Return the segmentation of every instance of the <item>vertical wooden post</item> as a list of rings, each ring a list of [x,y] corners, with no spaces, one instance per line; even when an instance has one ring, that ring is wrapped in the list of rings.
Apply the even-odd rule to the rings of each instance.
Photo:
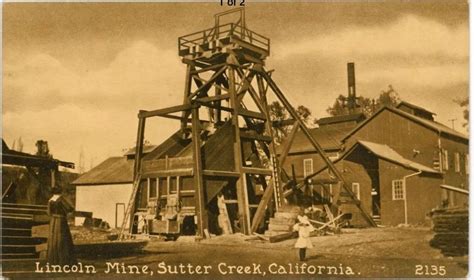
[[[56,171],[55,169],[51,169],[51,188],[54,188],[56,183],[55,176]]]
[[[184,93],[183,104],[189,104],[190,102],[188,98],[189,94],[190,96],[192,78],[191,76],[191,72],[194,68],[195,67],[187,63],[187,67],[185,81],[185,86]],[[182,112],[181,129],[183,130],[186,128],[187,124],[187,119],[189,115],[189,111],[184,111]]]
[[[205,236],[205,230],[207,230],[208,226],[207,209],[204,197],[204,184],[202,170],[201,146],[200,131],[199,111],[199,107],[197,107],[192,109],[192,137],[193,153],[193,157],[194,167],[193,165],[195,196],[195,208],[197,220],[198,229],[197,233],[199,237],[204,238]]]
[[[134,180],[135,180],[140,172],[141,166],[141,160],[143,152],[144,135],[145,131],[145,126],[146,118],[139,117],[138,131],[137,134],[136,150],[135,154],[134,171]]]
[[[133,177],[134,187],[130,202],[128,202],[132,204],[127,207],[131,208],[127,211],[126,216],[129,215],[130,223],[130,228],[129,226],[130,233],[133,233],[133,223],[135,211],[135,207],[137,202],[137,198],[136,195],[139,190],[140,186],[140,175],[142,160],[143,148],[145,128],[146,118],[140,117],[139,116],[139,120],[137,134],[137,138],[135,154],[134,171]],[[127,218],[125,217],[124,221]],[[125,221],[124,224],[125,227]]]
[[[233,66],[230,67],[228,67],[228,74],[229,86],[230,100],[232,111],[232,124],[234,128],[234,144],[233,142],[234,157],[235,171],[239,172],[240,176],[236,183],[240,227],[242,233],[247,235],[250,234],[250,218],[247,193],[246,175],[242,169],[242,148],[241,144],[239,123],[238,118],[240,105],[238,101],[236,90],[235,75]],[[234,57],[230,56],[227,61],[236,61]]]

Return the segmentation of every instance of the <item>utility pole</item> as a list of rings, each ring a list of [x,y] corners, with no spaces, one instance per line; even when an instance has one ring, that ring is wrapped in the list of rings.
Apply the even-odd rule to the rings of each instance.
[[[454,130],[454,123],[457,119],[458,118],[454,118],[452,119],[448,119],[448,121],[450,121],[452,125],[452,129]]]

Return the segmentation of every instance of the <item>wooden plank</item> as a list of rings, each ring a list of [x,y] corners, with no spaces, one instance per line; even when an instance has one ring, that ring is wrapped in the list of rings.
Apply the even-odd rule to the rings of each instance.
[[[242,116],[248,117],[256,119],[265,120],[267,120],[266,116],[263,114],[259,112],[257,112],[251,111],[243,108],[239,108],[238,110],[238,114]]]
[[[43,238],[48,238],[49,232],[49,224],[47,224],[43,225],[33,226],[31,229],[31,235],[32,237]]]
[[[202,103],[207,102],[211,102],[223,100],[228,99],[230,98],[230,94],[223,94],[219,95],[199,98],[195,101]]]
[[[199,237],[204,238],[205,236],[205,232],[208,228],[207,209],[205,202],[205,194],[203,177],[203,173],[201,151],[201,141],[200,137],[201,125],[199,121],[199,108],[194,108],[192,111],[192,142],[194,167],[194,178],[195,198],[196,214],[198,223],[198,231],[197,233]]]
[[[221,69],[214,73],[214,74],[207,82],[203,84],[195,91],[191,94],[189,95],[188,99],[190,100],[195,96],[199,94],[199,93],[207,88],[211,87],[215,80],[222,74],[226,71],[227,67],[228,66],[225,66],[221,68]]]
[[[296,238],[298,236],[297,232],[286,232],[288,233],[283,233],[278,235],[270,236],[269,238],[269,242],[272,243],[284,241],[284,240]]]
[[[240,174],[237,172],[228,171],[212,170],[203,170],[203,175],[208,176],[226,177],[240,177]]]
[[[273,183],[271,180],[270,183],[265,190],[263,195],[258,206],[252,221],[251,230],[251,232],[255,232],[260,224],[265,215],[265,211],[267,206],[273,195]]]
[[[143,173],[142,177],[144,178],[155,177],[159,177],[178,176],[191,176],[195,173],[193,173],[193,168],[184,168],[180,169],[176,169],[166,170],[155,171]]]
[[[296,121],[293,125],[292,129],[287,139],[288,139],[286,143],[283,145],[282,152],[280,156],[279,161],[280,165],[283,166],[285,162],[288,155],[290,149],[294,140],[296,134],[299,128],[299,125]]]
[[[92,218],[93,214],[92,212],[82,211],[74,211],[73,215],[75,216],[73,217],[87,217]]]
[[[265,175],[270,176],[273,174],[272,171],[273,170],[261,168],[247,167],[242,167],[242,171],[246,173],[251,174]]]
[[[139,118],[145,118],[157,116],[162,116],[167,115],[171,113],[175,113],[190,110],[196,106],[194,106],[190,104],[184,104],[186,105],[181,105],[169,107],[161,109],[149,111],[141,110],[140,111],[138,115]]]

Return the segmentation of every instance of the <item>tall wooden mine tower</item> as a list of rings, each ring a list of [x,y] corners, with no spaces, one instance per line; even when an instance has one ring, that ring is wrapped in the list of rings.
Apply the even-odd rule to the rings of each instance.
[[[186,189],[185,179],[188,178],[187,197],[191,210],[197,221],[197,235],[204,237],[209,227],[209,213],[214,196],[226,188],[231,197],[226,198],[227,203],[233,203],[237,208],[237,229],[244,234],[251,234],[259,228],[268,210],[278,210],[285,202],[285,186],[282,187],[280,163],[285,160],[289,147],[284,147],[282,154],[277,159],[273,134],[275,127],[282,124],[271,121],[267,99],[268,94],[273,94],[283,105],[292,117],[293,134],[300,128],[335,176],[343,180],[341,175],[324,153],[323,149],[313,137],[285,96],[273,80],[270,73],[265,68],[265,59],[270,55],[270,39],[248,29],[245,23],[245,9],[235,9],[215,15],[215,25],[211,28],[180,37],[178,41],[178,52],[186,66],[185,87],[182,104],[172,107],[150,111],[140,111],[134,174],[134,189],[124,223],[128,218],[133,223],[133,217],[139,207],[137,201],[140,182],[154,174],[159,180],[167,180],[168,188],[171,180],[175,177],[176,186],[174,194]],[[177,134],[182,142],[183,151],[170,153],[163,152],[160,158],[148,161],[143,160],[143,145],[146,118],[161,117],[179,120],[181,124],[181,130]],[[223,17],[228,15],[238,15],[238,21],[230,23],[222,23]],[[152,166],[160,166],[160,161],[166,161],[161,170],[153,170]],[[349,194],[357,200],[350,189],[346,188]],[[231,198],[234,193],[237,199]]]

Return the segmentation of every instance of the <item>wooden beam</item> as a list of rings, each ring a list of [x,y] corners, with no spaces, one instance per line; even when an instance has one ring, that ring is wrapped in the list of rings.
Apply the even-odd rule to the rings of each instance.
[[[240,173],[236,172],[229,171],[211,170],[203,170],[203,175],[207,176],[220,177],[240,177]]]
[[[243,108],[239,108],[238,110],[238,114],[246,117],[255,118],[253,119],[267,120],[266,116],[265,115],[261,113],[248,110]]]
[[[353,200],[358,200],[355,195],[349,187],[342,175],[325,153],[323,149],[317,141],[313,137],[303,121],[299,117],[295,109],[291,105],[284,95],[272,79],[268,74],[262,67],[261,71],[260,73],[279,100],[281,101],[283,105],[294,119],[297,120],[301,129],[328,167],[341,182],[343,182],[343,186],[350,195]],[[358,207],[366,221],[372,226],[377,226],[375,222],[364,208],[359,203]]]
[[[242,167],[242,171],[245,173],[252,174],[263,175],[270,176],[272,175],[272,171],[269,169],[260,168],[248,167]]]
[[[267,207],[273,196],[273,191],[274,187],[273,184],[274,180],[272,180],[266,188],[257,208],[257,209],[254,215],[251,226],[251,232],[255,232],[265,216],[265,211]]]
[[[195,70],[191,71],[191,74],[198,74],[204,72],[210,71],[212,70],[219,69],[226,65],[225,63],[221,63],[223,64],[218,64],[210,66],[200,65],[195,65],[201,67],[201,69],[197,70]]]
[[[287,142],[283,145],[282,152],[280,155],[279,160],[280,166],[283,166],[285,162],[294,139],[299,128],[299,126],[298,122],[294,122],[293,126],[288,138],[287,137]]]
[[[262,103],[263,109],[268,121],[265,124],[266,132],[272,137],[272,142],[270,142],[270,146],[267,153],[269,154],[270,163],[272,166],[273,174],[272,178],[274,187],[273,188],[273,192],[275,204],[275,207],[277,211],[284,201],[282,197],[283,190],[281,176],[281,165],[279,162],[277,157],[275,140],[273,128],[270,122],[271,118],[267,98],[267,88],[265,88],[261,75],[257,75],[257,84],[259,92],[259,96]]]
[[[161,177],[176,176],[191,176],[195,173],[193,173],[193,168],[182,168],[182,169],[162,170],[149,172],[143,173],[142,177],[145,178]]]
[[[186,105],[180,105],[161,109],[149,111],[140,110],[138,117],[141,118],[146,118],[150,117],[167,115],[171,113],[181,112],[184,111],[188,111],[197,106],[189,104],[188,104],[184,104]]]
[[[190,95],[189,95],[188,99],[190,100],[195,96],[197,95],[203,90],[207,87],[210,87],[218,77],[226,71],[227,67],[228,66],[224,66],[211,77],[207,82],[203,84],[195,91]]]
[[[202,170],[201,144],[200,133],[200,127],[201,125],[199,121],[199,108],[193,108],[192,113],[192,136],[193,160],[194,164],[193,168],[194,176],[194,187],[196,192],[195,199],[196,212],[198,228],[198,232],[197,233],[199,237],[204,238],[205,236],[205,232],[208,228],[207,208],[205,201],[205,194],[203,177]]]
[[[213,83],[212,86],[214,86],[214,87],[222,90],[227,92],[228,90],[228,89],[221,86],[216,83]],[[206,80],[196,75],[194,75],[193,78],[196,79],[201,80],[199,81],[206,83],[204,82],[208,82]]]
[[[185,85],[183,99],[183,105],[187,105],[190,104],[190,99],[189,101],[188,97],[191,93],[192,80],[191,77],[192,76],[191,71],[195,70],[195,66],[188,64],[185,79]],[[188,123],[183,120],[187,120],[191,112],[187,111],[183,111],[181,114],[182,119],[181,124],[181,130],[184,131],[187,125],[187,124]]]
[[[234,157],[235,170],[240,174],[240,178],[236,181],[237,191],[238,209],[241,232],[246,235],[250,234],[250,226],[249,211],[247,193],[246,174],[242,170],[242,148],[240,140],[239,115],[239,110],[240,104],[237,97],[235,79],[234,68],[232,67],[228,67],[229,92],[231,94],[230,105],[233,110],[232,119],[232,124],[234,128],[234,141],[233,145]],[[231,62],[236,57],[229,56],[227,61]]]
[[[212,96],[208,97],[204,97],[196,99],[196,101],[200,103],[211,102],[222,100],[228,99],[230,98],[230,94],[224,94],[220,95]]]

